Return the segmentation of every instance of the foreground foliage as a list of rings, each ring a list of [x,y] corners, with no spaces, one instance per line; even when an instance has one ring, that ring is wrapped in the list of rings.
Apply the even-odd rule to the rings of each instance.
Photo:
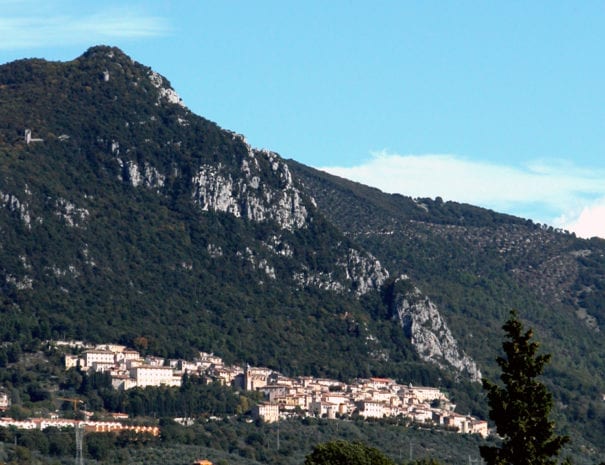
[[[189,427],[182,426],[168,419],[160,419],[161,436],[157,438],[125,434],[87,433],[84,438],[84,453],[86,460],[102,465],[117,463],[156,465],[190,465],[196,459],[207,458],[216,464],[230,464],[301,465],[318,444],[336,441],[346,441],[352,443],[362,443],[377,450],[394,463],[453,464],[466,463],[469,456],[478,459],[478,446],[484,443],[480,438],[418,428],[407,428],[395,423],[333,420],[297,419],[282,421],[279,425],[245,421],[244,419],[224,418],[219,420],[199,421]],[[33,463],[33,458],[46,465],[60,462],[72,464],[75,451],[74,430],[18,431],[0,428],[0,450],[5,449],[4,459],[0,451],[0,462],[16,455],[15,442],[19,448],[19,454],[30,457],[32,462],[23,461],[18,463]]]
[[[395,465],[395,462],[386,456],[380,451],[374,447],[370,447],[360,442],[351,442],[339,440],[317,445],[309,455],[305,458],[305,465]]]
[[[536,379],[543,371],[550,358],[550,354],[538,354],[539,343],[532,341],[533,333],[531,329],[524,332],[522,323],[519,321],[517,313],[513,311],[503,327],[507,339],[502,344],[506,357],[498,357],[497,362],[502,370],[501,378],[503,387],[484,379],[483,384],[487,392],[490,408],[490,417],[496,424],[498,434],[504,439],[500,446],[482,446],[480,450],[488,465],[552,465],[564,444],[568,441],[568,437],[555,434],[555,424],[549,418],[553,403],[552,396],[545,385]]]

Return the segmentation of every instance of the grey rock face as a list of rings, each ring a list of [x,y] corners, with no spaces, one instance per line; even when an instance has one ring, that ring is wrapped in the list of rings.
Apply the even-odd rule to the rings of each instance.
[[[386,280],[389,276],[388,272],[375,257],[370,254],[361,254],[357,249],[350,249],[345,260],[341,261],[337,264],[344,268],[346,273],[346,278],[353,283],[353,287],[357,295],[362,295],[372,290],[378,289]]]
[[[87,209],[77,207],[74,203],[60,197],[56,202],[56,209],[55,214],[64,220],[67,225],[73,227],[82,227],[88,218],[90,214]]]
[[[146,162],[141,168],[136,162],[129,160],[123,160],[117,157],[117,160],[122,170],[122,171],[119,177],[121,181],[128,181],[135,187],[142,186],[158,190],[164,186],[165,180],[166,177],[155,168]]]
[[[343,293],[347,290],[344,285],[334,279],[332,273],[314,272],[310,272],[306,269],[301,272],[294,273],[293,278],[296,283],[301,287],[312,286],[325,290]]]
[[[246,247],[245,252],[238,251],[235,255],[245,260],[251,264],[253,268],[263,271],[269,279],[276,280],[276,275],[274,267],[264,258],[260,258],[256,257],[254,253],[250,248]]]
[[[239,173],[234,177],[223,164],[213,165],[203,164],[192,178],[193,189],[192,198],[203,210],[225,212],[257,222],[273,220],[283,229],[292,230],[303,228],[309,216],[300,191],[294,184],[288,166],[275,154],[266,150],[259,151],[251,149],[248,145],[248,156],[242,160]],[[259,158],[271,167],[271,175],[278,181],[280,188],[270,186],[262,180]]]
[[[20,201],[15,195],[7,193],[0,192],[0,206],[7,208],[12,212],[18,212],[21,219],[25,224],[28,229],[31,229],[32,215],[29,209],[29,205],[25,202]]]
[[[159,96],[158,101],[155,105],[159,105],[163,102],[185,106],[182,100],[175,90],[170,87],[165,85],[163,78],[157,72],[151,71],[148,76],[152,84],[157,88],[159,92]]]
[[[328,273],[322,272],[315,272],[305,269],[300,272],[294,273],[293,278],[296,283],[300,286],[314,286],[323,289],[342,293],[347,292],[352,292],[359,296],[371,291],[379,289],[389,276],[388,272],[380,263],[377,259],[370,254],[366,254],[354,249],[349,249],[343,257],[336,262],[336,267],[343,271],[344,278],[337,279],[332,272]]]
[[[459,348],[457,342],[435,304],[427,297],[422,295],[419,289],[414,287],[412,291],[405,294],[397,294],[393,303],[393,309],[405,332],[422,360],[433,363],[445,369],[454,369],[459,377],[468,377],[470,381],[477,382],[481,380],[481,373],[474,361]]]

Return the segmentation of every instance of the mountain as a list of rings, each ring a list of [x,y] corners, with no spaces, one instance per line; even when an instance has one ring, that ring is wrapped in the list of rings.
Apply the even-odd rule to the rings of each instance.
[[[227,361],[269,366],[288,374],[308,374],[345,379],[369,375],[394,377],[401,381],[441,386],[449,391],[461,408],[485,416],[485,402],[478,382],[482,375],[496,377],[502,323],[513,306],[535,330],[545,349],[555,355],[546,378],[556,397],[562,427],[597,452],[605,451],[603,415],[605,290],[605,240],[581,240],[567,233],[469,205],[392,195],[323,173],[269,151],[252,149],[242,137],[190,112],[166,79],[113,47],[98,46],[69,62],[48,62],[40,59],[20,60],[0,66],[0,309],[2,342],[26,348],[43,339],[81,338],[93,342],[116,341],[161,355],[186,356],[200,350],[218,353]]]
[[[428,294],[450,326],[460,344],[490,379],[497,379],[499,371],[493,363],[494,355],[500,353],[501,335],[500,325],[512,307],[520,310],[524,319],[535,331],[545,351],[554,355],[547,371],[547,383],[554,393],[561,417],[560,422],[569,426],[571,433],[580,430],[603,450],[602,429],[605,412],[603,400],[603,325],[605,321],[605,241],[595,238],[588,240],[578,239],[572,234],[526,220],[463,204],[385,194],[375,189],[321,172],[289,160],[292,170],[316,201],[321,211],[349,238],[377,257],[392,274],[404,274]]]

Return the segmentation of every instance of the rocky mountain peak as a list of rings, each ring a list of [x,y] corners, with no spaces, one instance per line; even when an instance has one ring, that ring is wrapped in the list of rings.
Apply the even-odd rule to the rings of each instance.
[[[118,47],[105,45],[96,45],[89,48],[77,59],[82,60],[101,60],[99,61],[111,60],[114,62],[135,62],[131,58]]]

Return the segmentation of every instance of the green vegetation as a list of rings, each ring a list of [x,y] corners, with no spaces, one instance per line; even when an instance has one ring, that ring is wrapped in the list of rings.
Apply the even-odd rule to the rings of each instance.
[[[550,351],[556,355],[545,371],[544,382],[554,396],[555,416],[563,432],[571,437],[575,446],[585,441],[604,451],[605,424],[597,419],[605,416],[605,405],[601,400],[605,387],[605,339],[603,335],[605,291],[605,241],[600,239],[582,240],[564,232],[484,209],[439,199],[413,199],[397,195],[392,195],[289,161],[290,166],[317,202],[319,208],[335,225],[377,257],[390,271],[392,276],[405,274],[436,303],[462,347],[481,366],[482,374],[492,379],[498,375],[498,368],[494,361],[500,349],[500,324],[513,308],[524,308],[524,316]],[[454,384],[446,388],[458,403],[460,411],[480,412],[487,418],[487,411],[480,395],[467,387]]]
[[[360,442],[349,442],[340,440],[317,445],[309,455],[305,458],[305,465],[395,465],[395,462],[383,454],[377,449],[366,445]]]
[[[554,422],[549,418],[553,403],[551,394],[543,383],[536,379],[543,371],[550,358],[550,354],[537,354],[539,344],[533,341],[533,332],[530,328],[526,333],[514,310],[503,327],[507,339],[502,343],[506,357],[498,357],[497,361],[502,370],[501,378],[503,387],[486,380],[482,382],[487,392],[490,409],[490,418],[495,422],[498,434],[504,439],[501,446],[481,446],[480,451],[488,465],[514,464],[519,465],[552,465],[557,463],[555,458],[569,437],[556,435]]]
[[[478,384],[470,385],[450,370],[421,362],[393,312],[390,288],[395,277],[404,274],[436,303],[463,350],[473,357],[488,378],[496,375],[500,323],[512,308],[523,308],[527,320],[555,357],[545,371],[544,383],[554,396],[553,416],[584,457],[601,457],[605,450],[605,405],[601,399],[605,388],[605,241],[587,241],[520,219],[464,204],[391,195],[288,162],[309,216],[304,228],[286,230],[273,221],[252,221],[195,204],[193,178],[203,165],[218,169],[237,186],[246,163],[254,165],[244,140],[178,105],[166,104],[148,77],[150,70],[112,47],[96,47],[66,64],[26,59],[0,66],[0,384],[15,400],[11,415],[26,416],[37,409],[51,409],[53,384],[64,382],[68,392],[89,396],[91,404],[110,410],[112,404],[141,414],[180,415],[183,394],[167,391],[111,396],[100,378],[87,385],[72,372],[70,381],[34,357],[48,339],[82,339],[92,343],[112,341],[135,347],[143,353],[188,358],[200,350],[217,353],[229,364],[237,362],[273,368],[287,375],[315,375],[347,380],[356,377],[389,376],[400,382],[438,386],[448,391],[459,410],[487,418],[487,404]],[[327,284],[346,283],[346,270],[339,264],[350,249],[371,252],[389,271],[391,278],[382,288],[359,297],[296,280],[296,274],[325,277]],[[236,393],[211,394],[212,386],[205,397],[195,388],[187,399],[198,408],[237,410],[245,407]],[[277,203],[284,180],[265,156],[257,155],[259,184],[272,188]],[[24,129],[45,141],[25,144]],[[209,399],[216,395],[221,400],[213,407]]]
[[[123,412],[133,418],[140,417],[166,418],[171,417],[189,417],[242,414],[249,412],[250,407],[263,398],[256,392],[240,392],[203,377],[185,375],[181,387],[156,387],[136,388],[125,391],[112,389],[109,373],[93,373],[89,375],[80,372],[76,369],[71,369],[66,375],[66,379],[60,386],[66,395],[85,398],[87,408],[96,411]]]
[[[376,292],[363,299],[296,283],[293,274],[303,271],[344,280],[344,270],[334,265],[355,245],[307,203],[312,219],[305,228],[289,231],[272,222],[247,221],[224,213],[202,210],[192,202],[191,178],[203,164],[221,164],[226,173],[241,177],[241,165],[249,154],[243,140],[177,105],[158,104],[159,93],[147,77],[150,70],[109,47],[95,47],[78,59],[65,63],[23,60],[0,67],[3,111],[0,115],[0,191],[20,203],[0,202],[0,226],[4,235],[0,254],[2,290],[0,340],[11,343],[0,351],[0,364],[7,355],[4,350],[25,350],[47,339],[83,339],[90,342],[115,341],[161,356],[190,357],[200,350],[217,353],[226,361],[268,366],[287,374],[326,376],[346,380],[359,376],[393,376],[405,383],[434,384],[439,378],[454,384],[453,375],[421,363]],[[141,173],[150,165],[165,177],[163,186],[133,186],[125,162],[136,164]],[[257,157],[263,182],[277,188],[281,181],[263,157]],[[25,145],[22,132],[26,127],[45,142]],[[253,264],[265,260],[275,271],[275,280]],[[269,246],[277,240],[292,253],[274,253]],[[110,80],[103,81],[103,70],[109,70]]]
[[[169,419],[158,420],[162,432],[159,438],[121,433],[86,433],[84,437],[84,455],[87,461],[101,465],[117,463],[156,465],[190,465],[195,459],[208,458],[214,463],[239,464],[300,465],[318,444],[335,441],[360,442],[378,450],[395,463],[410,465],[449,464],[468,463],[468,457],[478,459],[478,446],[484,443],[480,438],[439,431],[404,427],[395,423],[381,422],[299,419],[281,421],[279,425],[250,422],[234,418],[224,418],[215,420],[201,420],[189,427],[182,426]],[[60,463],[72,464],[75,453],[75,437],[73,429],[36,431],[0,429],[0,461],[15,456],[15,441],[27,456],[35,458],[45,465]]]

